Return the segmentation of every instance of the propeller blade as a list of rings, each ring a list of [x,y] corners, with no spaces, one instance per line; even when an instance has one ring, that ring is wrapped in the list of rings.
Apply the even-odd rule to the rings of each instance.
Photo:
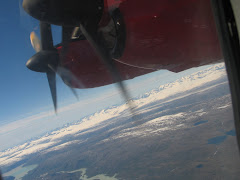
[[[47,71],[47,77],[50,89],[53,102],[55,111],[56,114],[57,112],[57,99],[56,84],[56,73],[50,69]]]
[[[62,26],[62,48],[61,52],[60,57],[61,60],[65,59],[68,49],[68,45],[71,40],[72,36],[73,33],[75,28],[74,27],[70,27]],[[73,80],[77,82],[79,82],[75,76],[69,71],[63,68],[59,68],[57,71],[57,72],[62,79],[64,80],[64,78]],[[72,92],[77,99],[78,101],[79,99],[77,93],[74,89],[69,86]]]
[[[42,45],[41,47],[41,41],[38,37],[34,31],[32,33],[31,31],[30,38],[30,39],[32,46],[36,52],[42,51],[41,50]]]
[[[62,79],[67,85],[71,80],[71,83],[76,85],[80,88],[85,88],[85,87],[82,83],[72,72],[67,69],[62,67],[58,67],[57,72],[56,72]],[[70,84],[69,87],[71,86]]]
[[[57,101],[56,82],[56,74],[54,70],[57,66],[59,60],[59,56],[58,58],[50,58],[47,64],[48,68],[47,72],[47,77],[50,89],[54,107],[55,111],[56,114],[57,112]],[[45,22],[41,21],[40,22],[40,31],[42,43],[42,50],[51,51],[55,52],[56,50],[53,45],[52,33],[51,29],[51,25]]]
[[[62,47],[60,55],[60,60],[64,60],[66,57],[68,49],[68,45],[71,39],[74,28],[75,27],[70,27],[62,26]]]
[[[66,78],[66,80],[68,79],[73,80],[76,84],[77,82],[79,87],[83,87],[80,81],[68,70],[64,68],[60,68],[62,67],[57,68],[57,70],[54,69],[54,68],[50,66],[50,67],[52,70],[53,71],[61,77],[64,82]],[[74,90],[76,89],[74,89],[69,86],[70,89],[74,95],[77,99],[78,101],[79,99],[77,92]]]
[[[85,37],[94,49],[95,50],[97,54],[103,62],[108,68],[113,76],[115,82],[121,81],[121,78],[109,53],[107,49],[103,43],[103,40],[101,43],[102,37],[100,40],[100,36],[97,36],[97,34],[92,34],[88,33],[88,32],[82,24],[80,24],[80,29]]]
[[[40,31],[42,43],[42,50],[50,50],[54,49],[52,36],[51,25],[45,22],[41,21],[40,22]]]
[[[78,95],[76,91],[76,90],[70,87],[69,87],[72,92],[77,99],[78,101],[79,99]]]
[[[54,107],[55,111],[56,114],[57,110],[57,105],[56,84],[56,75],[55,70],[57,67],[59,63],[59,55],[57,51],[53,45],[53,42],[51,29],[51,25],[45,22],[40,21],[40,26],[41,42],[35,33],[33,31],[30,35],[31,44],[36,51],[37,53],[27,61],[26,66],[31,70],[38,72],[43,72],[47,73],[47,77],[50,89]]]
[[[130,98],[130,97],[123,82],[122,81],[120,74],[116,66],[114,61],[111,57],[107,47],[104,42],[104,40],[101,34],[99,33],[93,34],[91,35],[81,23],[80,25],[80,29],[85,37],[94,49],[97,54],[105,65],[106,65],[110,72],[114,80],[118,85],[126,101],[127,102],[128,102],[132,115],[134,114],[133,111],[133,107],[132,102],[129,102]]]

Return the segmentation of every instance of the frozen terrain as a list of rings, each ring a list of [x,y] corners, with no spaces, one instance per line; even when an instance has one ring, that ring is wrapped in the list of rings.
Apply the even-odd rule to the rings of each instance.
[[[227,176],[231,179],[235,179],[240,173],[235,165],[239,166],[239,155],[233,156],[237,151],[231,103],[225,66],[221,63],[181,78],[173,82],[162,85],[155,89],[138,97],[131,101],[134,106],[133,117],[129,111],[129,106],[124,104],[99,111],[74,123],[69,123],[61,128],[51,131],[46,134],[4,151],[0,152],[0,164],[6,177],[13,177],[17,170],[12,173],[8,173],[16,168],[36,165],[33,169],[29,169],[22,179],[66,179],[70,178],[77,179],[84,177],[95,177],[102,174],[105,178],[134,179],[157,179],[161,178],[166,179],[187,179],[191,178],[200,179],[207,177],[215,178],[221,176]]]

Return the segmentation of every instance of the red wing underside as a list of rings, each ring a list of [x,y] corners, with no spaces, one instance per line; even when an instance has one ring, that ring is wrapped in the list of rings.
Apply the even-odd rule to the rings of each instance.
[[[123,80],[129,79],[161,69],[166,69],[175,72],[182,71],[186,69],[216,62],[222,59],[222,56],[218,39],[215,25],[211,8],[210,0],[186,0],[182,1],[156,0],[127,0],[123,1],[105,0],[105,12],[110,9],[118,8],[124,19],[126,34],[126,41],[124,51],[121,57],[116,63]],[[87,41],[82,40],[70,43],[67,58],[62,62],[62,66],[67,68],[81,81],[82,87],[71,81],[72,87],[83,88],[90,88],[97,87],[113,83],[110,74]]]

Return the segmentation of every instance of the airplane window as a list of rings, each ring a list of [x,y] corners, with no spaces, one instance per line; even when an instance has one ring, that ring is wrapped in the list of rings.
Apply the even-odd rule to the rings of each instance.
[[[239,179],[240,172],[238,112],[236,108],[239,102],[235,88],[239,85],[238,76],[234,74],[238,66],[234,69],[231,65],[232,60],[238,60],[237,55],[239,44],[237,27],[239,23],[238,1],[231,0],[231,5],[225,9],[218,3],[227,1],[205,0],[198,1],[186,0],[179,1],[163,0],[118,0],[96,1],[54,0],[50,1],[30,0],[19,0],[19,4],[14,1],[4,1],[4,7],[0,12],[2,61],[1,79],[2,83],[0,109],[0,170],[4,180],[20,179],[24,180],[43,179],[119,180],[146,179]],[[226,27],[228,33],[222,34]],[[231,52],[235,53],[232,57]]]

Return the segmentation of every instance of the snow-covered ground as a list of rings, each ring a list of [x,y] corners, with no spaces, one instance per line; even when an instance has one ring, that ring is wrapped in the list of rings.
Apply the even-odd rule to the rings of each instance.
[[[40,137],[39,138],[8,149],[4,151],[0,152],[0,166],[3,166],[11,164],[21,160],[28,155],[38,152],[45,152],[54,151],[62,148],[68,146],[73,143],[81,143],[85,141],[81,140],[78,140],[67,142],[60,144],[62,138],[70,135],[73,136],[89,132],[94,131],[105,126],[110,123],[109,118],[113,121],[120,116],[125,116],[129,118],[130,114],[128,110],[129,106],[126,104],[122,104],[122,105],[103,110],[92,115],[84,118],[77,123],[71,124],[66,126],[61,129],[56,130],[48,133],[44,136]],[[157,89],[155,89],[139,97],[132,101],[134,105],[135,111],[137,113],[143,113],[139,109],[151,103],[161,100],[164,102],[164,100],[169,101],[174,100],[176,94],[184,93],[180,96],[184,96],[185,92],[189,91],[189,92],[195,88],[202,86],[213,81],[215,81],[226,76],[225,66],[223,62],[212,66],[204,70],[196,72],[187,76],[185,76],[173,82],[162,85]],[[115,139],[122,138],[128,136],[144,136],[150,134],[158,133],[166,130],[170,128],[175,129],[183,127],[184,125],[180,123],[176,126],[171,126],[172,123],[177,120],[182,119],[186,115],[183,113],[177,113],[177,114],[161,116],[162,117],[155,118],[145,123],[135,127],[124,130],[112,138]],[[204,115],[205,112],[198,112],[198,114]],[[152,128],[147,127],[155,127],[156,131],[153,131]],[[171,99],[168,98],[173,96],[173,98]],[[143,110],[146,112],[148,109]],[[146,131],[142,131],[143,128]],[[218,107],[221,108],[226,108],[224,107]],[[149,132],[146,130],[149,129]],[[109,139],[104,140],[108,141]]]

